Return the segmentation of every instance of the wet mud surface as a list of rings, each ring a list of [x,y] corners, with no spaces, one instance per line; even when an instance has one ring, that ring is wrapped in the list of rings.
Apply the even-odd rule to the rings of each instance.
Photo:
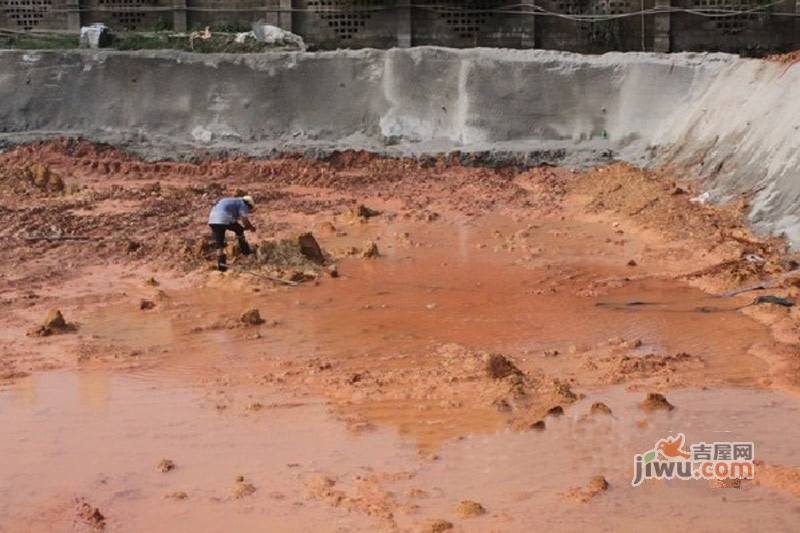
[[[756,297],[773,296],[791,304],[797,293],[796,259],[781,241],[753,236],[741,223],[746,198],[725,206],[705,206],[675,171],[644,171],[619,164],[590,170],[464,167],[455,160],[390,160],[347,152],[322,162],[289,157],[266,161],[246,159],[145,163],[113,149],[74,141],[20,147],[0,155],[3,262],[0,376],[0,530],[105,530],[444,531],[526,531],[534,528],[624,530],[795,530],[798,523],[797,385],[800,377],[796,309],[775,299],[753,303]],[[703,481],[662,481],[631,487],[633,457],[660,438],[682,432],[692,441],[754,441],[759,462],[756,479],[725,490]],[[245,258],[231,248],[231,272],[214,272],[204,217],[217,197],[239,191],[255,195],[257,232],[247,236],[260,252]],[[312,231],[325,257],[315,263],[302,255],[296,236]],[[675,409],[642,409],[643,399],[661,393]]]

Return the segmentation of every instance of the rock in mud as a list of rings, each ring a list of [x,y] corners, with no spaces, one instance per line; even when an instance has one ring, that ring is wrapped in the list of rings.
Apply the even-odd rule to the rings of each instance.
[[[611,415],[612,411],[605,403],[601,402],[596,402],[591,405],[590,411],[590,415]]]
[[[316,273],[312,271],[305,271],[295,270],[290,273],[288,277],[288,281],[295,283],[301,283],[315,279],[316,279]]]
[[[608,482],[601,474],[596,476],[592,477],[587,486],[588,491],[596,494],[608,490],[609,486]]]
[[[512,375],[517,376],[521,376],[523,373],[506,357],[500,354],[489,354],[485,360],[485,369],[487,376],[493,379],[502,379]]]
[[[141,249],[142,245],[140,242],[132,240],[128,240],[126,247],[127,254],[131,254],[135,253]]]
[[[256,412],[261,410],[265,407],[261,403],[256,401],[251,403],[246,406],[245,410]]]
[[[564,415],[564,410],[562,406],[558,405],[553,407],[552,407],[547,411],[545,416],[556,417],[560,417],[560,416]]]
[[[468,500],[464,500],[459,503],[456,509],[457,513],[463,518],[472,518],[480,516],[486,513],[486,509],[478,502]]]
[[[733,479],[717,479],[709,480],[709,487],[717,489],[727,489],[734,488],[738,489],[741,488],[742,479]]]
[[[254,308],[249,310],[245,312],[241,315],[240,320],[243,324],[248,325],[255,326],[260,325],[265,323],[265,320],[261,316],[259,310]]]
[[[106,525],[105,517],[98,508],[93,506],[85,501],[79,501],[77,510],[78,516],[92,528],[96,530],[104,530]]]
[[[146,299],[142,299],[141,298],[139,308],[140,306],[140,310],[151,310],[155,308],[156,306],[155,302],[151,300]]]
[[[56,309],[51,309],[42,325],[29,331],[28,334],[32,336],[47,336],[71,332],[75,331],[77,329],[75,325],[66,322],[60,310]]]
[[[328,274],[333,278],[338,278],[339,274],[338,269],[336,265],[331,265],[328,269]]]
[[[182,500],[184,500],[188,498],[188,494],[184,491],[175,491],[173,492],[168,493],[163,496],[167,499]]]
[[[378,247],[376,243],[370,240],[364,247],[361,252],[361,258],[375,258],[380,257],[380,253]]]
[[[585,487],[579,487],[573,488],[563,493],[563,496],[584,503],[586,503],[608,490],[610,485],[606,479],[601,475],[598,475],[591,478]]]
[[[158,281],[153,277],[148,277],[150,278],[145,279],[144,284],[148,286],[155,287],[159,286],[160,285]]]
[[[755,298],[752,304],[754,305],[765,304],[771,304],[780,306],[785,307],[792,307],[796,304],[793,300],[786,298],[779,297],[774,295],[762,295]]]
[[[307,232],[298,236],[298,242],[301,254],[303,255],[311,261],[317,264],[321,265],[325,263],[325,258],[321,248],[311,232]]]
[[[567,383],[556,379],[551,382],[551,395],[555,400],[567,403],[571,403],[579,399],[579,395],[575,394],[571,389],[571,386]]]
[[[43,325],[46,328],[59,329],[67,327],[67,323],[64,318],[60,310],[56,309],[51,309],[48,314]]]
[[[647,412],[651,412],[660,410],[671,411],[676,407],[670,403],[669,403],[665,396],[659,393],[649,393],[643,402],[639,405],[641,409]]]
[[[175,469],[176,465],[172,460],[168,459],[162,459],[156,467],[156,470],[160,472],[165,473],[169,472]]]
[[[421,533],[441,533],[445,531],[451,530],[455,527],[451,522],[441,519],[433,519],[427,521],[420,530]]]
[[[336,480],[328,476],[323,475],[319,475],[309,479],[306,483],[307,487],[314,493],[322,493],[332,488],[336,485]]]
[[[530,429],[536,431],[543,431],[546,429],[546,425],[544,421],[545,420],[540,420],[531,424]]]
[[[236,484],[233,491],[233,494],[236,499],[240,499],[254,494],[257,490],[255,486],[248,482],[247,483],[241,475],[237,479]]]
[[[382,214],[382,212],[368,207],[362,204],[360,204],[351,210],[351,214],[354,218],[367,219],[378,216]]]

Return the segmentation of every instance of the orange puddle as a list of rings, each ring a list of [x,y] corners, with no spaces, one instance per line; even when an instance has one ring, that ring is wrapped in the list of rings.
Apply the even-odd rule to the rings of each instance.
[[[71,497],[84,496],[103,511],[114,530],[217,530],[332,531],[415,528],[427,518],[447,518],[466,531],[595,528],[599,512],[607,530],[783,529],[796,520],[795,503],[758,486],[723,492],[702,483],[662,483],[631,489],[632,457],[668,433],[685,432],[690,440],[755,440],[758,459],[798,465],[798,402],[780,393],[747,389],[679,390],[668,393],[677,411],[647,417],[634,406],[643,396],[619,388],[577,388],[589,395],[541,432],[511,432],[498,412],[403,399],[326,402],[337,391],[302,386],[306,362],[329,361],[356,374],[427,366],[435,349],[447,343],[514,354],[521,367],[557,371],[560,359],[544,360],[539,352],[601,343],[614,336],[642,340],[641,354],[687,352],[705,361],[693,380],[752,386],[767,367],[748,352],[754,344],[771,342],[766,328],[733,310],[737,302],[715,298],[673,280],[635,277],[604,242],[611,230],[568,221],[542,222],[520,254],[497,249],[504,239],[491,235],[495,226],[508,236],[512,222],[473,225],[402,225],[354,227],[346,238],[322,243],[329,248],[380,236],[383,259],[344,261],[339,266],[342,277],[292,289],[174,291],[155,311],[141,312],[135,302],[113,305],[80,321],[84,339],[153,363],[133,373],[85,372],[39,374],[0,390],[0,427],[7,428],[0,443],[0,523],[41,530],[72,524]],[[612,489],[584,505],[558,495],[600,473],[610,481]],[[330,476],[347,497],[338,504],[309,495],[308,481],[318,475]],[[220,324],[253,306],[275,323],[256,328],[227,328]],[[489,512],[485,517],[462,521],[453,510],[461,499],[479,500]],[[604,400],[615,413],[610,419],[580,422],[591,401]],[[258,381],[282,366],[301,375],[288,386]],[[231,492],[239,474],[258,488],[254,495],[236,500]],[[161,458],[173,459],[179,468],[164,475],[154,469]],[[346,422],[351,414],[366,418],[373,427],[364,432]],[[186,501],[163,498],[173,491],[186,491]],[[419,247],[395,237],[407,230]]]
[[[592,392],[560,419],[549,419],[546,432],[475,434],[444,443],[435,459],[421,457],[407,440],[388,428],[357,435],[333,420],[318,401],[276,396],[261,398],[267,407],[258,412],[216,412],[204,390],[105,373],[44,373],[0,390],[0,425],[5,429],[0,445],[0,518],[9,531],[69,530],[73,517],[69,503],[74,496],[85,496],[107,516],[111,530],[182,531],[259,530],[286,531],[375,529],[375,519],[309,498],[309,482],[324,474],[349,494],[359,494],[365,507],[385,503],[385,492],[393,493],[394,526],[378,520],[380,528],[409,528],[430,516],[460,521],[453,508],[462,498],[480,501],[489,514],[460,524],[465,531],[482,531],[492,527],[521,532],[545,525],[562,530],[594,528],[601,513],[604,528],[612,531],[701,529],[788,530],[796,523],[795,502],[783,494],[747,484],[737,490],[714,489],[705,482],[662,482],[631,488],[632,458],[666,435],[684,431],[689,442],[755,440],[757,458],[775,464],[798,464],[800,402],[781,393],[746,389],[687,390],[670,393],[676,411],[645,416],[635,405],[642,396],[614,388]],[[597,474],[603,474],[612,486],[606,493],[582,505],[560,495]],[[233,497],[234,479],[241,474],[258,490],[242,500]],[[613,416],[581,420],[593,400],[610,405]],[[358,486],[375,477],[379,495],[354,492]],[[163,457],[175,461],[176,470],[163,474],[154,468]],[[175,491],[186,492],[186,501],[164,498]]]

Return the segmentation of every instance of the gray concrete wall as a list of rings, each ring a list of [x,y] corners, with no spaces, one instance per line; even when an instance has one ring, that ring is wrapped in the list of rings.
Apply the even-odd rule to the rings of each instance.
[[[420,47],[406,49],[248,55],[198,55],[174,52],[117,52],[95,51],[49,52],[0,51],[0,140],[19,141],[62,133],[126,145],[153,157],[174,156],[199,150],[233,149],[260,155],[278,151],[360,148],[398,155],[455,151],[484,153],[489,159],[509,154],[560,163],[592,163],[618,157],[639,164],[679,164],[706,181],[714,199],[726,200],[741,192],[755,191],[751,220],[760,231],[786,231],[794,243],[800,244],[800,101],[796,96],[800,68],[722,54],[679,54],[611,53],[595,57],[560,52]]]

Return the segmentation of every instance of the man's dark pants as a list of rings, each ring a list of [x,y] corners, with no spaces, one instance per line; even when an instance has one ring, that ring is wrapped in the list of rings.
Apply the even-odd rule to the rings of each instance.
[[[238,239],[240,248],[243,254],[248,255],[251,253],[250,247],[245,239],[243,226],[237,223],[230,224],[209,224],[211,229],[215,245],[218,251],[218,261],[221,267],[225,265],[226,259],[223,252],[225,245],[225,235],[226,231],[230,231],[234,233]]]

